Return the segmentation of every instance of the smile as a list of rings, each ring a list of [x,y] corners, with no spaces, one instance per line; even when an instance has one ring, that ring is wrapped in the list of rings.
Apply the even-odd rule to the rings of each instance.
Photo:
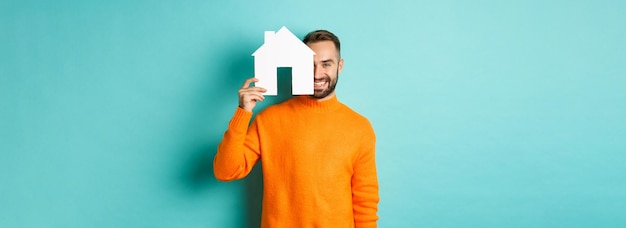
[[[327,84],[327,81],[325,80],[321,80],[323,81],[318,81],[314,82],[314,87],[316,88],[320,88]]]

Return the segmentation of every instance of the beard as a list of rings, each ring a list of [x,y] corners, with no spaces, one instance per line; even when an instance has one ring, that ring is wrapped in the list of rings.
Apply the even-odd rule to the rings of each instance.
[[[335,89],[338,79],[338,73],[336,78],[337,79],[333,81],[329,76],[326,76],[322,79],[326,81],[327,81],[328,85],[325,89],[318,89],[314,90],[314,94],[310,96],[317,99],[321,99],[326,97],[332,93]]]

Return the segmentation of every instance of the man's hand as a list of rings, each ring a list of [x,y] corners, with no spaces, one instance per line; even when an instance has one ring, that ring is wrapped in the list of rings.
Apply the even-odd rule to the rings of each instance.
[[[265,97],[261,94],[267,91],[265,88],[250,86],[251,82],[256,82],[260,81],[256,78],[250,78],[245,81],[243,85],[239,91],[239,107],[252,113],[252,109],[256,106],[256,101],[263,101]]]

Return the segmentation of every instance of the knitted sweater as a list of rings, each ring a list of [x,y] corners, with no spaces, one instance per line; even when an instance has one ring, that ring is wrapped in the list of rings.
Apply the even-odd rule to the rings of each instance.
[[[336,96],[329,100],[319,102],[306,96],[298,96],[282,103],[268,107],[257,116],[250,126],[248,126],[253,114],[241,108],[237,109],[220,144],[214,159],[214,172],[217,179],[223,181],[237,180],[247,176],[257,161],[261,159],[263,172],[264,186],[262,212],[262,227],[358,227],[376,227],[378,197],[378,185],[375,162],[375,135],[372,127],[368,120],[337,100]]]

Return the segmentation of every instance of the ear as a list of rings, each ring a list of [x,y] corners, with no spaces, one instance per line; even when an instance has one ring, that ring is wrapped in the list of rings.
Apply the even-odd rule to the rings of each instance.
[[[342,71],[344,63],[344,59],[340,59],[338,65],[338,73],[340,74]]]

